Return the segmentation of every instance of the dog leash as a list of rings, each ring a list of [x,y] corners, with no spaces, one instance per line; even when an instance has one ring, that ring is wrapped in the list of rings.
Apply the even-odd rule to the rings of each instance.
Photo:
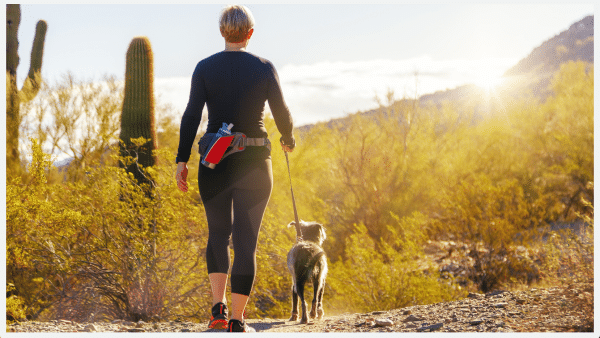
[[[289,161],[288,154],[284,151],[285,156],[287,165],[289,178],[290,182],[291,193],[293,205],[295,220],[295,225],[297,236],[297,242],[303,241],[297,210],[294,195],[292,183],[291,176]]]

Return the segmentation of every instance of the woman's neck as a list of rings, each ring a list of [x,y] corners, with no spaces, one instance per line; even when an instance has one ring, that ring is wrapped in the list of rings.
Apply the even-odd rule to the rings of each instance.
[[[239,43],[232,43],[226,42],[225,47],[225,51],[238,51],[245,52],[246,50],[247,44],[247,40]]]

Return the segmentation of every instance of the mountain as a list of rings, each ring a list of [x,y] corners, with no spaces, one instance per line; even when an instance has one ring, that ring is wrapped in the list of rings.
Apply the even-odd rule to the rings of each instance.
[[[561,64],[570,61],[584,61],[594,64],[594,16],[588,16],[571,25],[569,29],[549,39],[534,49],[528,56],[521,60],[514,66],[507,70],[503,76],[503,84],[496,88],[503,98],[525,95],[531,95],[543,101],[551,92],[549,87],[552,76],[559,69]],[[486,90],[471,84],[467,84],[453,89],[420,96],[421,103],[431,103],[440,104],[445,101],[458,102],[470,102],[480,109],[485,109]]]
[[[560,65],[568,61],[575,61],[580,60],[592,63],[594,62],[594,16],[588,16],[583,19],[571,25],[568,30],[564,31],[543,43],[543,44],[536,48],[525,58],[520,61],[506,72],[504,76],[512,76],[526,74],[550,75],[560,68]]]
[[[549,39],[536,48],[526,57],[505,72],[503,84],[497,88],[497,92],[501,93],[501,97],[493,98],[490,105],[489,93],[484,89],[472,84],[467,84],[451,89],[423,95],[418,99],[422,105],[431,104],[440,105],[445,102],[454,102],[458,104],[468,104],[481,114],[495,105],[494,99],[498,102],[507,97],[516,97],[524,95],[531,95],[543,101],[551,92],[549,87],[552,76],[559,68],[561,64],[570,61],[584,61],[594,64],[594,16],[588,16],[571,25],[569,29]],[[330,127],[343,122],[350,117],[344,117],[326,122]],[[310,130],[314,125],[307,125],[297,128],[300,133]],[[376,112],[373,110],[358,114],[368,115]]]

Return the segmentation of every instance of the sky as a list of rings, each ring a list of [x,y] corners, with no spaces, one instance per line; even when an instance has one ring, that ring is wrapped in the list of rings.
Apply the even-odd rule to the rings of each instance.
[[[576,4],[565,3],[497,4],[388,4],[382,5],[346,4],[314,5],[268,4],[248,4],[257,24],[247,51],[272,61],[278,71],[286,102],[298,126],[328,120],[377,107],[376,96],[384,98],[388,90],[393,90],[397,98],[418,96],[471,83],[479,84],[497,78],[538,46],[594,11],[593,2]],[[159,104],[172,104],[178,117],[183,113],[189,96],[191,75],[198,61],[222,50],[225,45],[218,28],[218,19],[222,4],[156,5],[152,4],[104,5],[68,4],[55,5],[23,4],[19,34],[21,62],[17,73],[21,82],[27,73],[36,20],[44,19],[48,24],[42,71],[45,80],[53,84],[69,71],[80,80],[100,81],[104,75],[114,75],[122,79],[125,72],[125,54],[131,40],[137,36],[148,36],[154,53],[155,90]]]

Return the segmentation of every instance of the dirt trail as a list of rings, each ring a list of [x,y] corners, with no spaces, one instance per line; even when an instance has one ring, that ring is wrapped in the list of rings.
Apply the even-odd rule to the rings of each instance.
[[[593,303],[593,285],[581,284],[543,289],[534,289],[510,292],[499,291],[486,294],[470,294],[467,298],[451,302],[414,306],[388,311],[378,311],[361,314],[347,314],[335,316],[327,316],[322,320],[307,324],[301,324],[283,319],[247,319],[248,324],[260,332],[447,332],[569,332],[593,330],[593,307],[585,306]],[[220,332],[208,328],[206,322],[201,323],[181,322],[135,323],[117,320],[109,323],[76,323],[64,320],[47,322],[24,322],[7,326],[7,332]]]

